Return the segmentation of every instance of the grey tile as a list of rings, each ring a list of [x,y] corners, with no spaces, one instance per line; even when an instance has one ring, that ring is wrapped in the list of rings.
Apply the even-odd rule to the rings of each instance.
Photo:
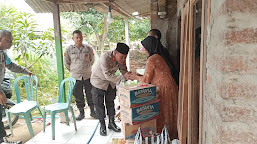
[[[90,143],[91,144],[104,144],[108,143],[108,142],[110,138],[110,136],[94,136]]]
[[[80,121],[76,121],[76,125],[79,126],[85,126],[85,124],[89,121],[85,119],[84,119]]]
[[[87,121],[84,126],[96,126],[97,125],[99,121],[97,120],[87,120]]]
[[[76,132],[70,133],[66,133],[62,131],[60,131],[60,128],[58,133],[58,129],[56,129],[55,138],[55,140],[52,140],[52,133],[41,133],[35,136],[33,139],[34,142],[38,142],[51,143],[65,143],[69,141],[73,136],[75,133]]]
[[[112,136],[113,137],[124,137],[123,133],[121,132],[114,132]]]
[[[86,144],[89,140],[91,136],[92,135],[77,135],[79,134],[75,135],[66,143],[71,144]]]
[[[90,135],[94,132],[95,128],[94,126],[83,126],[79,128],[77,134],[80,135]]]

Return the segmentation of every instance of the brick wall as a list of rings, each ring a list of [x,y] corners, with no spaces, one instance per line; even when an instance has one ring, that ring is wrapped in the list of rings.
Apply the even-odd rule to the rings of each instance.
[[[207,71],[207,80],[205,84],[206,88],[204,91],[203,140],[203,144],[219,144],[223,143],[230,144],[241,144],[245,143],[249,144],[253,144],[257,143],[257,23],[257,0],[213,0],[211,3],[210,22],[207,28],[207,61],[206,65]]]

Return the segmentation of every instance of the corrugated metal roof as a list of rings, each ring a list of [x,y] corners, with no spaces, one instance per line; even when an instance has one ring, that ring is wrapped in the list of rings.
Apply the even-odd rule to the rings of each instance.
[[[37,13],[52,13],[52,3],[47,1],[41,0],[26,0],[26,3]],[[78,11],[87,11],[88,9],[88,8],[85,4],[77,3],[79,4],[73,3],[75,4],[70,4],[66,3],[68,4],[60,4],[60,8],[59,6],[61,12],[65,12]]]
[[[114,15],[122,15],[122,13],[126,13],[131,14],[134,12],[139,12],[139,14],[143,14],[151,12],[150,11],[150,6],[151,0],[113,0],[111,4],[117,6],[115,7],[119,9],[118,10],[112,9],[113,16]],[[83,11],[87,11],[89,7],[92,7],[101,12],[106,13],[108,12],[108,4],[106,3],[95,3],[93,4],[83,3],[80,1],[79,3],[75,3],[79,0],[68,0],[72,3],[61,3],[60,6],[60,12],[66,12]],[[37,13],[52,13],[52,2],[46,1],[48,0],[25,0],[28,5]]]

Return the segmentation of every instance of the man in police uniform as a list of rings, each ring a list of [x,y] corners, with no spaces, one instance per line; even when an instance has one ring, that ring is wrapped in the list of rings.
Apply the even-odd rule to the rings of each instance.
[[[31,72],[24,68],[12,62],[4,50],[5,50],[9,49],[12,45],[13,38],[11,32],[7,30],[0,30],[0,83],[3,81],[5,73],[5,67],[6,67],[11,71],[13,72],[27,74],[31,76],[32,74]],[[2,120],[2,113],[0,109],[0,143],[4,142],[6,144],[10,143],[15,144],[19,144],[23,143],[21,141],[15,142],[11,142],[6,139],[6,132],[5,132]],[[0,90],[0,106],[5,105],[6,105],[6,100],[7,102],[6,96],[1,87]]]
[[[76,79],[76,82],[73,93],[75,97],[76,104],[80,112],[80,113],[76,119],[77,120],[82,120],[85,116],[84,114],[85,100],[83,92],[83,87],[85,90],[86,95],[88,106],[89,104],[90,110],[90,116],[96,118],[93,101],[92,100],[92,96],[91,92],[92,86],[90,82],[91,70],[95,58],[94,57],[93,49],[89,46],[85,44],[82,44],[83,39],[82,32],[78,30],[73,31],[73,36],[72,38],[75,43],[74,45],[70,45],[66,50],[64,54],[64,63],[66,67],[70,72],[72,77]]]
[[[125,79],[129,79],[130,75],[130,74],[127,70],[126,63],[126,59],[129,49],[129,48],[126,44],[122,43],[118,43],[116,49],[117,50],[106,52],[102,54],[96,66],[93,70],[91,77],[92,89],[93,100],[95,105],[97,118],[99,119],[101,125],[100,130],[100,135],[105,136],[107,135],[105,121],[104,119],[106,115],[105,113],[104,100],[105,100],[107,110],[107,114],[109,117],[109,121],[108,128],[114,130],[115,132],[119,132],[122,130],[115,124],[114,119],[115,112],[114,105],[114,100],[116,96],[116,85],[120,83],[120,82],[123,78],[124,75]],[[119,69],[122,74],[123,75],[115,75],[115,72]]]

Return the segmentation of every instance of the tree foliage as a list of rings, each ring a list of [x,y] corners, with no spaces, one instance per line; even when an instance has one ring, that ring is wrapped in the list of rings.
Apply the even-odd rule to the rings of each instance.
[[[78,29],[80,30],[88,36],[87,38],[88,38],[93,34],[94,34],[98,42],[99,48],[100,46],[99,50],[103,50],[104,48],[104,42],[107,36],[109,26],[106,20],[106,16],[102,14],[94,9],[90,8],[87,12],[68,12],[62,13],[62,16],[65,18],[70,20],[74,28],[74,29]]]
[[[136,19],[131,19],[133,18],[129,19],[129,33],[130,39],[131,41],[142,40],[146,37],[150,29],[150,23],[148,18]]]
[[[125,26],[124,17],[114,17],[114,23],[110,24],[106,24],[106,15],[99,12],[91,8],[86,12],[76,12],[62,13],[63,17],[70,20],[74,28],[75,29],[79,29],[89,37],[86,38],[89,38],[94,33],[98,41],[98,45],[101,41],[106,43],[111,42],[117,43],[115,42],[124,42],[125,40]],[[130,40],[132,41],[141,40],[146,37],[147,34],[150,28],[149,20],[146,18],[134,19],[136,18],[129,18],[129,32]],[[106,40],[104,36],[105,32],[109,32],[106,38]]]
[[[49,30],[44,32],[40,35],[35,34],[35,31],[37,27],[38,26],[34,20],[34,15],[29,13],[23,12],[18,12],[16,8],[10,7],[6,7],[5,5],[1,5],[0,8],[1,9],[0,14],[1,12],[0,21],[0,29],[7,29],[11,31],[13,35],[14,38],[13,43],[13,48],[17,53],[18,56],[14,59],[18,61],[23,59],[25,63],[25,67],[29,68],[35,64],[43,55],[47,55],[52,51],[53,47],[53,30],[49,29]],[[29,57],[34,55],[38,55],[38,58],[33,61],[28,61]]]
[[[13,61],[16,61],[16,63],[29,69],[35,75],[39,78],[40,82],[40,86],[38,92],[40,99],[40,104],[49,104],[49,98],[52,98],[58,89],[54,88],[58,86],[57,75],[57,71],[55,58],[53,38],[53,28],[46,31],[41,32],[37,32],[38,25],[34,20],[34,15],[29,13],[22,12],[18,12],[18,10],[10,6],[0,5],[0,29],[6,29],[11,31],[14,39],[12,48],[14,56]]]

